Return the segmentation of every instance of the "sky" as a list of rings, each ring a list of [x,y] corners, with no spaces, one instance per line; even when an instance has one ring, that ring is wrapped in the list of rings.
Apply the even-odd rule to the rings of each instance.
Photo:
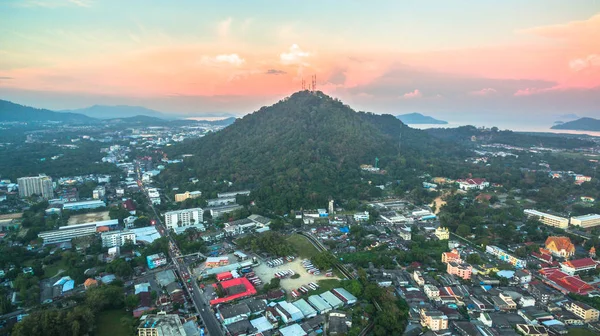
[[[342,100],[358,110],[396,114],[418,112],[453,121],[486,120],[496,121],[511,120],[526,122],[553,121],[563,114],[574,113],[580,116],[600,117],[600,1],[527,0],[477,1],[382,0],[362,1],[242,1],[36,0],[1,0],[0,5],[0,98],[27,105],[59,110],[81,108],[93,105],[139,105],[165,112],[189,115],[220,113],[245,114],[272,103],[301,89],[303,79],[308,83],[314,74],[317,78],[317,89]]]

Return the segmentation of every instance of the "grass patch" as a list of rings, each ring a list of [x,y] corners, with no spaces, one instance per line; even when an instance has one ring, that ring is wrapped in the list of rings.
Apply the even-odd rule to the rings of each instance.
[[[311,258],[316,255],[318,251],[311,243],[308,239],[298,234],[293,234],[287,238],[288,243],[292,245],[299,255],[300,257],[307,258]]]
[[[61,270],[67,271],[67,267],[64,262],[62,258],[59,261],[49,265],[44,266],[44,278],[50,278],[56,276],[59,270],[63,269]]]
[[[320,287],[315,291],[310,293],[313,294],[321,294],[334,288],[341,287],[340,282],[341,284],[340,280],[336,279],[326,279],[324,280],[318,280],[317,283]]]
[[[585,328],[572,328],[574,329],[569,329],[568,336],[593,336],[597,334]]]
[[[126,317],[131,321],[131,314],[123,310],[108,310],[102,312],[98,315],[97,322],[97,327],[98,327],[96,335],[99,336],[131,336],[131,331],[128,326],[124,326],[121,322],[121,318]]]

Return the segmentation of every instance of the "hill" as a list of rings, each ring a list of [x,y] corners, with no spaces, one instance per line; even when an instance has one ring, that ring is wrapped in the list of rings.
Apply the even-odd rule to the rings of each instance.
[[[0,100],[0,121],[38,122],[47,121],[72,122],[89,122],[94,121],[94,119],[84,115],[76,113],[61,113],[43,109],[39,109],[14,103],[6,100]]]
[[[185,187],[189,179],[194,177],[200,180],[194,187],[209,191],[226,190],[228,180],[234,184],[231,188],[250,188],[258,204],[281,212],[299,208],[324,207],[329,199],[361,199],[379,195],[382,191],[374,186],[376,182],[382,183],[383,176],[365,173],[360,170],[360,164],[372,164],[377,156],[382,169],[388,169],[388,176],[401,176],[407,179],[420,169],[425,169],[432,164],[426,159],[431,156],[437,159],[450,152],[442,142],[429,136],[422,131],[411,129],[393,116],[356,112],[343,103],[320,92],[301,91],[269,107],[265,107],[236,121],[225,129],[196,140],[191,140],[165,149],[170,158],[177,158],[184,154],[193,154],[184,160],[184,165],[172,165],[158,177],[168,190],[174,187]]]
[[[138,106],[119,105],[115,106],[95,105],[90,107],[71,110],[64,110],[59,112],[66,113],[79,113],[93,118],[102,119],[109,119],[124,118],[142,116],[164,119],[175,119],[168,115],[157,111]]]
[[[568,149],[587,147],[593,147],[595,143],[591,141],[576,138],[571,135],[548,133],[527,133],[515,132],[508,130],[501,131],[494,127],[485,129],[472,126],[462,126],[454,128],[435,128],[424,130],[429,134],[441,140],[464,144],[473,143],[473,139],[479,143],[497,143],[521,147],[546,147]]]
[[[436,119],[430,116],[426,116],[419,113],[408,113],[410,114],[397,115],[396,117],[404,123],[407,124],[448,124],[448,122],[446,121]]]
[[[600,120],[588,117],[584,117],[573,121],[564,122],[564,123],[552,126],[552,129],[570,130],[589,131],[600,131]]]

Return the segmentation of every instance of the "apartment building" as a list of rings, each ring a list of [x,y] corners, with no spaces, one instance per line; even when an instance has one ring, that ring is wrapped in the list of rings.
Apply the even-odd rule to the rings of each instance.
[[[441,227],[437,227],[434,234],[440,240],[448,240],[449,238],[449,232],[448,228]]]
[[[182,202],[188,199],[193,199],[201,197],[202,194],[201,191],[191,191],[193,192],[185,191],[187,192],[176,194],[175,195],[175,201],[178,202]]]
[[[427,284],[427,285],[424,286],[424,291],[426,295],[430,300],[435,301],[436,301],[440,299],[440,290],[435,286]]]
[[[566,304],[565,307],[566,309],[585,321],[586,323],[597,322],[600,316],[600,312],[596,309],[584,303],[573,301]]]
[[[45,199],[52,199],[54,196],[52,179],[50,177],[43,175],[32,177],[22,177],[17,179],[17,183],[19,188],[19,196],[23,198],[31,196],[35,194]]]
[[[444,330],[448,329],[448,317],[440,311],[436,310],[428,310],[424,308],[421,308],[420,315],[420,321],[421,325],[428,328],[432,331],[437,331]]]
[[[203,223],[203,214],[204,212],[202,208],[192,208],[190,209],[186,209],[174,211],[166,212],[164,216],[165,216],[165,223],[168,229],[174,229],[177,227],[182,227],[189,226],[194,224]]]
[[[562,217],[549,214],[541,212],[536,210],[530,209],[525,209],[524,211],[525,215],[529,218],[534,218],[538,220],[545,225],[556,227],[563,229],[568,228],[569,223],[569,219]]]
[[[134,244],[136,243],[136,236],[134,232],[127,230],[119,230],[117,231],[113,231],[105,232],[101,234],[102,246],[107,247],[123,246],[129,241]]]
[[[447,265],[447,273],[453,275],[455,275],[465,280],[467,280],[471,278],[472,274],[472,268],[470,265],[453,262],[449,262]]]
[[[459,250],[454,249],[451,251],[442,253],[442,257],[441,261],[444,263],[454,262],[458,263],[462,263],[462,260],[458,251]]]

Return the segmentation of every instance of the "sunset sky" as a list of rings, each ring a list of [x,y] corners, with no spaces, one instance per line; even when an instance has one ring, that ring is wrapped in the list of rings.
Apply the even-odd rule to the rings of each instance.
[[[225,113],[245,114],[301,89],[301,79],[316,74],[319,89],[346,102],[357,109],[392,114],[418,112],[452,120],[521,118],[530,122],[544,115],[551,119],[566,113],[600,117],[600,1],[529,0],[477,1],[348,1],[224,1],[52,0],[1,0],[0,5],[0,97],[23,104],[54,109],[80,108],[96,104],[111,105],[123,104],[144,106],[162,111],[183,114]]]

